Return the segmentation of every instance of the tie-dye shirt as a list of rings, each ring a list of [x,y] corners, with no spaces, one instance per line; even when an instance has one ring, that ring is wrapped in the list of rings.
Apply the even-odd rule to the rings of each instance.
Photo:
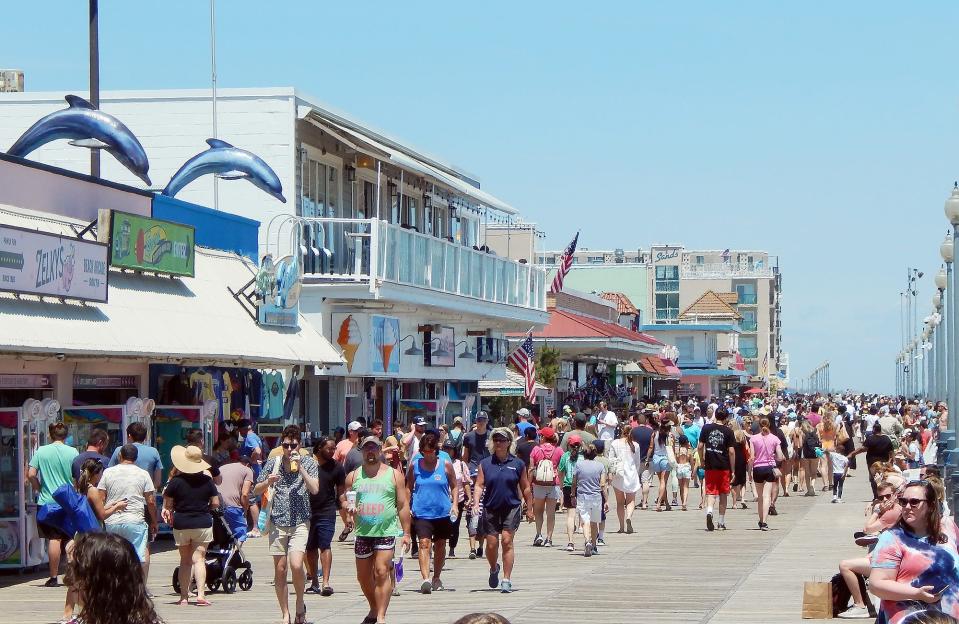
[[[931,544],[927,537],[918,537],[898,526],[882,532],[872,554],[871,564],[873,568],[896,569],[896,581],[910,584],[915,587],[932,586],[937,589],[948,583],[948,588],[939,602],[931,605],[920,602],[882,600],[877,624],[898,624],[911,613],[919,610],[930,609],[939,610],[959,619],[959,553],[957,549],[957,527],[951,518],[942,518],[942,528],[948,542],[941,544]]]

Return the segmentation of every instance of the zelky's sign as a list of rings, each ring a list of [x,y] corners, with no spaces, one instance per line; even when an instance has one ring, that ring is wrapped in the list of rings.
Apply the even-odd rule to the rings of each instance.
[[[108,281],[107,245],[70,237],[24,229],[0,224],[0,291],[67,298],[105,303],[107,299]]]
[[[98,221],[98,237],[101,242],[110,244],[110,264],[115,267],[135,270],[190,277],[195,275],[195,232],[193,226],[180,224],[111,210],[100,210]]]

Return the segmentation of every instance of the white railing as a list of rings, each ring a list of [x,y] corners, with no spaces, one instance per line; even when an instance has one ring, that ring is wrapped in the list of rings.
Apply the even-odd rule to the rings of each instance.
[[[476,250],[460,244],[373,219],[303,218],[304,236],[301,248],[306,277],[311,281],[368,282],[373,290],[376,281],[385,281],[488,301],[545,311],[546,273],[542,268]]]
[[[773,270],[771,266],[752,267],[735,263],[711,263],[707,264],[682,264],[679,272],[682,279],[713,279],[736,278],[773,278]]]

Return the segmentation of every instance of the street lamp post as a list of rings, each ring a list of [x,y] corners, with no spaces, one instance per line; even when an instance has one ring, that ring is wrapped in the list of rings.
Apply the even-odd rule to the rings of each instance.
[[[947,334],[949,343],[947,347],[949,363],[949,377],[947,377],[949,418],[948,427],[949,431],[956,432],[956,419],[959,412],[956,408],[959,394],[952,378],[959,369],[959,342],[957,342],[955,312],[959,310],[959,290],[956,286],[956,277],[952,265],[959,223],[959,184],[955,184],[950,196],[946,201],[944,207],[945,215],[952,226],[951,238],[947,251],[949,256],[947,260],[947,274],[949,278],[946,290],[950,293],[947,306],[948,316]]]
[[[949,353],[946,340],[952,339],[948,332],[947,323],[947,309],[951,311],[947,302],[946,291],[948,283],[947,267],[943,266],[937,274],[934,279],[940,298],[940,303],[938,308],[937,331],[937,349],[939,353],[938,360],[938,370],[939,378],[937,384],[939,390],[937,400],[947,400],[948,387]],[[940,253],[945,261],[947,256],[950,267],[953,250],[951,237],[947,237],[940,247]]]

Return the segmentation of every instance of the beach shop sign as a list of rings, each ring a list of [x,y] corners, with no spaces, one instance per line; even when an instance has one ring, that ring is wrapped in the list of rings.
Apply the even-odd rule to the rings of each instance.
[[[107,303],[108,283],[108,249],[106,245],[81,239],[4,225],[0,225],[0,291],[103,303]]]

